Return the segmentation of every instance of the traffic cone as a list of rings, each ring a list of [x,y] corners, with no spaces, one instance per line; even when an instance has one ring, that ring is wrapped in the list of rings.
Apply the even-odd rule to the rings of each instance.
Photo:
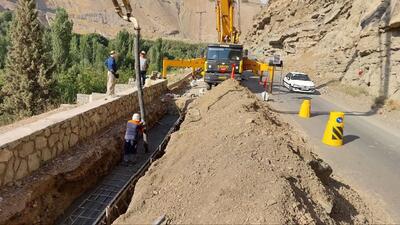
[[[311,116],[311,100],[304,100],[300,108],[299,115],[299,117],[304,118],[310,118]]]
[[[330,112],[330,117],[326,126],[326,128],[322,142],[327,145],[337,147],[339,147],[343,145],[344,130],[344,113],[342,112]]]

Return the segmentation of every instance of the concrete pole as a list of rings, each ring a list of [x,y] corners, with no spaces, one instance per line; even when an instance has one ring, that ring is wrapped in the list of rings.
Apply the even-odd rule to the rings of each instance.
[[[134,50],[135,66],[136,80],[138,96],[139,103],[141,116],[142,121],[146,129],[146,122],[145,123],[146,116],[143,97],[143,92],[140,74],[140,60],[139,53],[140,31],[140,27],[138,22],[136,18],[132,16],[132,8],[130,4],[129,0],[123,0],[124,7],[126,11],[126,14],[124,14],[122,9],[117,0],[111,0],[115,8],[116,13],[123,19],[127,21],[132,23],[135,31],[134,47],[133,52]],[[144,149],[147,154],[148,151],[148,142],[146,130],[144,129],[143,137],[144,143]]]
[[[140,27],[138,26],[134,28],[135,32],[134,47],[135,67],[136,81],[138,96],[140,111],[142,121],[144,125],[145,127],[146,125],[146,121],[145,123],[146,116],[145,105],[144,107],[143,91],[140,72],[140,61],[139,52],[140,46],[139,48],[140,40]],[[144,129],[143,137],[144,147],[145,152],[147,153],[149,152],[148,147],[148,141],[147,136],[146,129]]]

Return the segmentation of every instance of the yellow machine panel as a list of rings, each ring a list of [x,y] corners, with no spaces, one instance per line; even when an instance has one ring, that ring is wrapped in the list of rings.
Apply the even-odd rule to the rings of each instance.
[[[234,0],[217,0],[216,3],[216,14],[218,38],[219,43],[230,43],[235,44],[239,43],[239,37],[240,33],[234,25]]]
[[[178,60],[174,60],[164,59],[163,62],[163,67],[162,76],[165,80],[167,73],[167,71],[169,67],[182,68],[192,68],[192,69],[194,73],[196,69],[203,69],[204,65],[206,60],[203,58],[198,58],[198,59]]]

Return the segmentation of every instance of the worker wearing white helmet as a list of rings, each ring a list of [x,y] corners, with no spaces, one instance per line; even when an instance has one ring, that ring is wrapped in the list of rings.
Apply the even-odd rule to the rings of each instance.
[[[127,126],[125,136],[124,151],[124,155],[123,159],[124,163],[134,163],[134,155],[137,154],[137,148],[139,140],[140,134],[143,133],[144,127],[142,123],[141,122],[141,118],[140,114],[136,113],[132,116],[132,120],[127,121]]]

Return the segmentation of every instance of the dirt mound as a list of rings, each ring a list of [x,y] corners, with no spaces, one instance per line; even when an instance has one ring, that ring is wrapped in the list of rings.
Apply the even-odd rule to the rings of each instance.
[[[329,168],[310,153],[310,147],[289,125],[281,121],[280,117],[271,112],[264,104],[255,99],[251,93],[234,81],[227,81],[190,105],[186,118],[179,131],[173,135],[163,158],[153,164],[145,176],[137,184],[134,197],[126,214],[122,215],[114,224],[148,224],[165,215],[168,224],[236,224],[240,223],[301,224],[339,224],[375,222],[371,213],[357,195],[347,186],[328,177],[330,173]]]

